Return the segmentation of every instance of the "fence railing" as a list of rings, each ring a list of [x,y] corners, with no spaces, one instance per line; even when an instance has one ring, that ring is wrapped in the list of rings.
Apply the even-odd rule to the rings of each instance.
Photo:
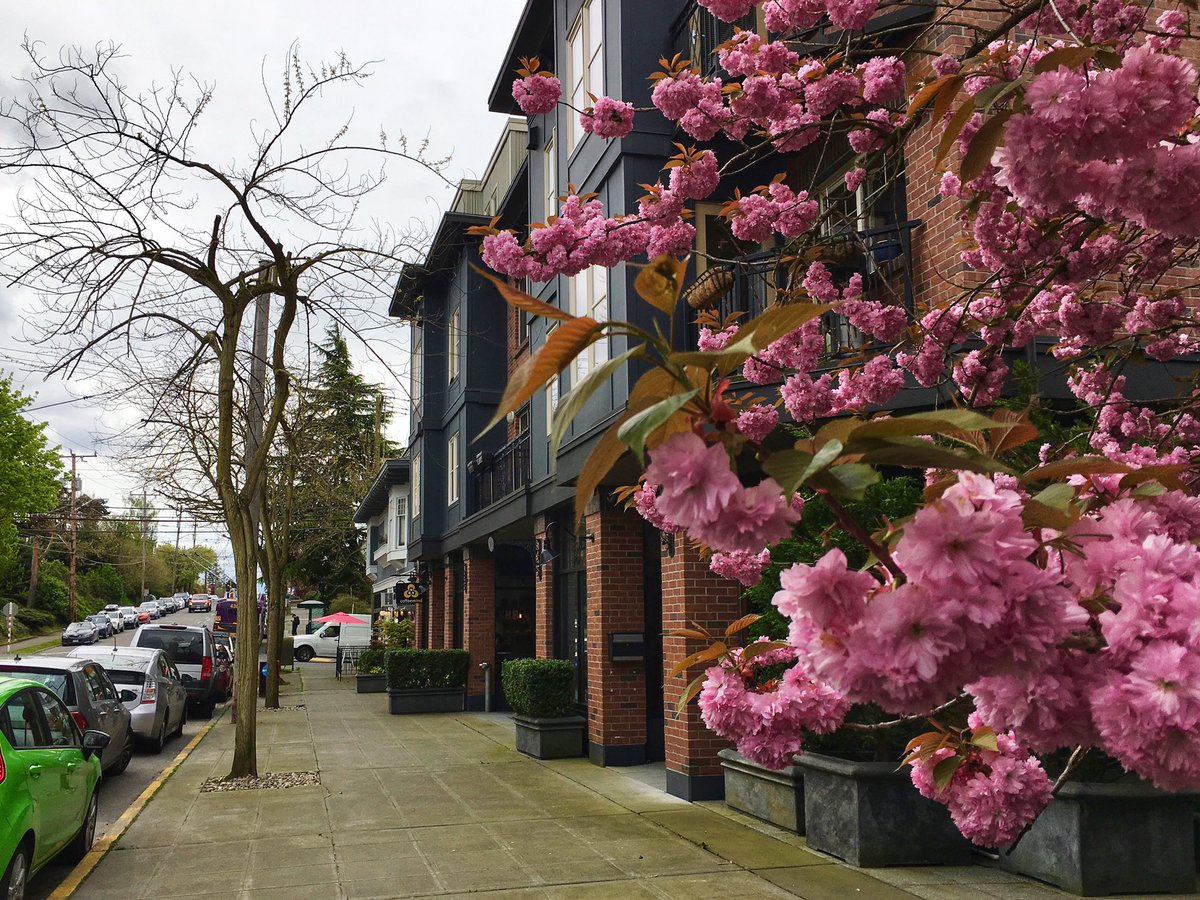
[[[733,37],[736,27],[745,30],[755,30],[758,16],[754,10],[735,22],[728,23],[721,21],[697,4],[696,0],[691,0],[672,24],[671,41],[675,50],[691,61],[694,68],[704,76],[712,75],[719,65],[716,48]]]
[[[530,433],[526,431],[494,453],[481,453],[468,464],[468,470],[473,474],[475,510],[479,511],[518,491],[530,482]]]

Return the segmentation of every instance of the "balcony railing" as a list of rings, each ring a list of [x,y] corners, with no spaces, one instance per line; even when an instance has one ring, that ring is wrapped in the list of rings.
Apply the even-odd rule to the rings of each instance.
[[[472,475],[474,482],[475,511],[483,510],[525,487],[530,482],[530,434],[526,431],[494,453],[485,452],[478,455],[468,465],[468,472]]]
[[[693,67],[704,76],[712,75],[719,65],[715,49],[733,37],[736,28],[754,31],[757,23],[757,12],[752,11],[733,23],[723,22],[691,0],[672,25],[671,38],[674,49],[692,62]]]

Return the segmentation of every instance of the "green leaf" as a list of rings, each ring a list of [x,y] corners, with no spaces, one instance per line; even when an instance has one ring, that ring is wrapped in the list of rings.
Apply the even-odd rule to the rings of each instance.
[[[854,500],[862,500],[867,489],[881,480],[879,473],[870,466],[857,463],[851,463],[832,467],[816,473],[808,481],[815,487],[839,497]]]
[[[741,327],[731,343],[720,351],[697,351],[671,354],[668,358],[671,362],[684,366],[695,366],[706,369],[717,368],[722,374],[726,374],[774,341],[798,328],[807,322],[829,311],[832,307],[827,304],[791,303],[771,307]]]
[[[1011,471],[1003,463],[969,448],[952,448],[926,441],[916,437],[899,436],[887,438],[855,439],[846,448],[846,455],[860,455],[860,462],[877,465],[893,465],[915,468],[950,469],[989,473]]]
[[[843,449],[842,443],[835,439],[831,439],[818,450],[800,476],[800,486],[815,474],[831,466],[841,454]]]
[[[1047,487],[1032,497],[1033,500],[1048,507],[1064,512],[1069,510],[1071,501],[1075,498],[1076,490],[1074,486],[1064,483],[1056,483]]]
[[[691,699],[699,693],[703,686],[704,682],[707,677],[707,672],[703,672],[691,681],[680,696],[676,703],[675,716],[677,718],[682,715],[684,710]]]
[[[976,105],[973,97],[967,97],[946,126],[941,138],[933,166],[937,168],[953,147],[955,142],[976,110]]]
[[[813,455],[802,451],[791,449],[774,452],[763,462],[763,470],[778,483],[785,494],[794,493],[800,485],[807,469],[813,459]]]
[[[607,361],[593,369],[562,398],[553,417],[550,437],[551,455],[557,454],[562,439],[571,423],[587,401],[625,362],[636,356],[643,355],[643,348],[639,346],[629,350]]]
[[[627,420],[620,428],[618,435],[634,452],[644,465],[645,459],[645,442],[651,433],[669,419],[699,393],[699,388],[687,392],[671,396],[657,403]]]
[[[1069,46],[1056,49],[1048,53],[1037,61],[1034,66],[1034,73],[1039,74],[1054,71],[1063,66],[1071,69],[1075,69],[1093,58],[1100,51],[1100,46]]]
[[[875,419],[862,424],[850,432],[847,442],[848,446],[853,439],[861,437],[888,437],[900,435],[944,435],[956,432],[972,432],[1012,428],[1012,423],[998,421],[970,410],[962,409],[948,409],[903,416]]]
[[[944,759],[935,764],[933,772],[935,784],[940,791],[944,791],[952,779],[954,775],[965,760],[962,756],[955,755]]]
[[[993,729],[987,726],[982,726],[973,732],[970,744],[994,752],[999,752],[997,736]]]
[[[1004,127],[1008,120],[1014,113],[1015,109],[1007,109],[999,112],[988,119],[972,139],[967,151],[962,160],[960,167],[960,179],[964,185],[979,176],[990,162],[996,150],[1004,138]]]
[[[1022,512],[1023,525],[1030,528],[1039,527],[1052,528],[1059,531],[1063,531],[1073,523],[1074,518],[1068,513],[1031,498],[1024,502]]]
[[[1088,475],[1095,474],[1122,474],[1130,471],[1130,467],[1123,463],[1099,456],[1080,456],[1049,463],[1031,470],[1023,475],[1020,479],[1022,483],[1044,480],[1054,480],[1076,474]]]

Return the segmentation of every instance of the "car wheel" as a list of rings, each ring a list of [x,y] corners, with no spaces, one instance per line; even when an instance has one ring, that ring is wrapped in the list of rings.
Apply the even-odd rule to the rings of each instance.
[[[129,766],[133,753],[133,737],[131,732],[127,730],[125,742],[117,762],[109,769],[104,772],[105,775],[112,776],[122,775]]]
[[[295,658],[298,662],[309,662],[314,658],[315,654],[314,650],[311,647],[303,646],[296,649],[294,654]]]
[[[0,883],[0,900],[20,900],[24,899],[29,872],[28,842],[24,842],[16,848]]]
[[[148,749],[153,754],[158,754],[162,752],[166,741],[166,735],[169,710],[167,710],[162,723],[158,729],[156,735],[150,739]]]
[[[205,719],[211,719],[214,713],[215,707],[215,701],[211,698],[198,704],[197,709],[199,716]]]
[[[78,862],[83,859],[94,843],[98,812],[98,787],[93,792],[84,821],[81,826],[79,831],[64,851],[64,855],[69,862]]]

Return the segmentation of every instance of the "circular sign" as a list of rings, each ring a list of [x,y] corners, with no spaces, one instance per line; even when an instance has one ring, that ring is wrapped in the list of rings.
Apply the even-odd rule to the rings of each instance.
[[[487,539],[487,545],[489,552],[494,552],[496,544],[493,536],[489,536]]]
[[[403,599],[407,601],[415,601],[419,600],[421,595],[419,587],[416,583],[406,585],[402,594]]]

